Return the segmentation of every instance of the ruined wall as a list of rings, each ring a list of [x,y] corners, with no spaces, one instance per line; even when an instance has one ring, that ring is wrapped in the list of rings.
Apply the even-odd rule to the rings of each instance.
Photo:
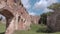
[[[6,25],[7,25],[6,32],[5,34],[13,34],[11,33],[15,30],[26,30],[30,29],[31,19],[28,13],[21,2],[21,0],[0,0],[1,3],[0,4],[1,8],[0,6],[0,14],[4,15],[6,18],[6,22],[7,20]]]
[[[40,16],[35,15],[35,16],[30,15],[31,17],[31,22],[35,24],[39,24],[39,22]]]
[[[18,22],[19,20],[19,27],[18,27],[20,30],[24,30],[22,29],[27,30],[25,29],[30,29],[31,19],[29,14],[28,13],[27,11],[26,13],[26,9],[22,7],[21,7],[19,11],[19,16],[20,14],[19,18]]]
[[[51,31],[56,32],[56,31],[60,31],[60,8],[55,10],[54,11],[49,17],[48,15],[47,22],[48,29],[51,29]]]

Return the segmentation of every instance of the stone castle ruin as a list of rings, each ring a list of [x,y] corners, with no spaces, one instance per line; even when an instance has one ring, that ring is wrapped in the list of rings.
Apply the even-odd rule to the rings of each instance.
[[[48,29],[51,29],[51,31],[56,32],[56,31],[60,31],[60,7],[56,8],[51,8],[55,11],[53,12],[52,13],[49,17],[48,15],[47,22]]]
[[[15,31],[13,30],[26,30],[30,29],[31,19],[28,13],[27,11],[26,13],[26,10],[21,2],[21,0],[0,0],[0,14],[1,14],[6,17],[6,30],[5,34],[11,34]]]
[[[34,16],[30,15],[31,17],[31,22],[35,24],[39,24],[40,18],[41,17],[36,15]]]

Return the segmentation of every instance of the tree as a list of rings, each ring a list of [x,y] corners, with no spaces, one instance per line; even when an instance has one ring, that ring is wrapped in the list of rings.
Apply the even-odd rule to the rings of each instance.
[[[43,15],[39,15],[41,16],[40,21],[42,23],[46,25],[47,19],[47,14],[45,13],[41,14]]]
[[[46,25],[47,23],[47,16],[49,16],[53,13],[51,12],[46,12],[48,13],[44,13],[39,16],[41,16],[39,20],[39,24],[41,24],[41,23]]]
[[[60,3],[55,3],[51,5],[47,8],[55,10],[60,8]]]

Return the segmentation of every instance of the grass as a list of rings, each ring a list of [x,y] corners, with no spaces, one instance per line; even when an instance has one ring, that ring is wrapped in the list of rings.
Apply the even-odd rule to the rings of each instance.
[[[47,27],[43,25],[37,25],[37,24],[33,24],[31,25],[31,30],[28,31],[15,31],[14,34],[60,34],[60,32],[55,32],[55,33],[43,33],[43,32],[41,32],[40,30],[44,30]],[[0,34],[4,34],[5,31],[5,24],[0,23]],[[39,30],[40,32],[38,33],[37,30]],[[40,30],[39,29],[40,29]]]
[[[36,31],[39,30],[39,29],[45,31],[43,30],[47,27],[43,25],[32,24],[31,26],[31,30],[27,31],[15,31],[14,34],[56,34],[60,34],[60,32],[50,33],[44,33],[40,31],[39,33]]]
[[[13,34],[48,34],[46,33],[37,33],[34,31],[30,31],[32,30],[28,31],[15,31],[15,33]]]
[[[4,34],[6,27],[6,25],[1,23],[0,21],[0,34]]]
[[[31,30],[27,31],[15,31],[14,34],[48,34],[48,33],[39,32],[39,33],[36,31],[40,29],[43,30],[45,30],[43,29],[47,27],[43,25],[33,24],[31,26]],[[49,33],[52,34],[56,34],[54,33]]]

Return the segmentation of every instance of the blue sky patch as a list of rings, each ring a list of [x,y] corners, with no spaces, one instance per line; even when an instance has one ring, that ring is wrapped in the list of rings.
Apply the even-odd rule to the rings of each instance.
[[[43,13],[49,12],[50,11],[47,7],[54,3],[59,3],[60,1],[60,0],[21,0],[25,8],[26,8],[30,15],[39,15]]]

